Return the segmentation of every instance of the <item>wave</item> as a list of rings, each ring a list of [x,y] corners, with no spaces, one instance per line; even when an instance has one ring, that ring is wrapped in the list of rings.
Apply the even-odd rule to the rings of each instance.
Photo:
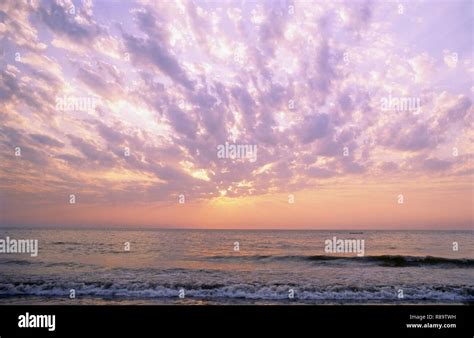
[[[11,265],[16,266],[40,266],[49,268],[52,267],[63,267],[76,268],[91,267],[95,267],[95,265],[91,264],[78,263],[74,262],[48,262],[33,260],[35,259],[29,260],[14,259],[12,260],[6,260],[4,261],[0,260],[0,265],[5,266]]]
[[[55,245],[83,245],[83,243],[73,242],[57,241],[58,242],[53,242],[50,244]]]
[[[383,255],[381,256],[375,256],[361,257],[366,259],[369,261],[381,262],[385,265],[392,266],[398,266],[402,267],[407,266],[443,266],[466,267],[474,267],[474,259],[469,259],[465,258],[457,259],[429,256],[410,256],[388,255]]]
[[[13,259],[14,260],[0,261],[1,266],[2,265],[33,265],[38,263],[36,262],[27,260]]]
[[[373,264],[381,266],[396,267],[436,266],[443,267],[470,268],[474,267],[474,259],[462,258],[458,259],[428,256],[413,256],[391,255],[365,256],[360,257],[356,256],[339,256],[317,255],[298,255],[282,256],[260,255],[234,255],[232,256],[211,256],[206,258],[211,260],[262,261],[303,261],[326,263],[343,263],[347,264],[358,263]]]
[[[295,289],[295,300],[306,301],[352,301],[365,302],[378,301],[395,303],[400,301],[397,297],[396,287],[384,286],[377,287],[373,286],[362,287],[358,286],[326,286],[278,284],[266,285],[257,283],[221,284],[176,284],[168,283],[162,284],[138,282],[127,283],[115,282],[105,282],[67,283],[38,281],[27,283],[0,283],[0,298],[36,296],[43,297],[68,297],[71,288],[75,288],[77,297],[86,297],[108,299],[131,299],[178,298],[180,290],[184,288],[186,298],[213,300],[229,299],[287,301],[289,289]],[[419,285],[417,286],[403,286],[404,292],[404,301],[429,301],[474,303],[474,289],[470,286]]]

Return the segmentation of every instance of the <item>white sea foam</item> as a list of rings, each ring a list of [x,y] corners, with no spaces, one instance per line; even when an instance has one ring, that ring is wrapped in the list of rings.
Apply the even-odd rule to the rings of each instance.
[[[339,301],[396,301],[396,290],[392,287],[387,286],[366,288],[348,287],[316,287],[309,285],[275,285],[269,286],[259,285],[239,284],[224,286],[202,285],[190,285],[186,287],[179,285],[170,286],[156,285],[150,285],[150,283],[108,284],[93,283],[89,284],[83,283],[60,285],[53,282],[47,282],[40,284],[28,284],[0,283],[0,297],[31,296],[64,297],[69,293],[69,289],[73,286],[76,290],[77,297],[114,298],[130,298],[145,299],[178,297],[179,290],[183,288],[187,298],[208,299],[238,299],[283,301],[288,299],[288,289],[295,289],[295,299],[300,300]],[[468,288],[460,286],[454,287],[425,285],[416,287],[408,286],[403,287],[406,301],[423,300],[453,302],[474,302],[474,291],[472,285]]]

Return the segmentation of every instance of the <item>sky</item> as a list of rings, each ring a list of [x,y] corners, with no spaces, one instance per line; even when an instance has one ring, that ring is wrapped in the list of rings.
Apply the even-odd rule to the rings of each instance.
[[[201,1],[20,1],[0,1],[0,226],[86,226],[284,229],[474,229],[473,151],[474,132],[473,83],[473,1]]]

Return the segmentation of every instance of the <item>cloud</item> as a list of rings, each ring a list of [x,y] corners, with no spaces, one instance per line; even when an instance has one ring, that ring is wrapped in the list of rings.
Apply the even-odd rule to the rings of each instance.
[[[384,162],[380,165],[380,169],[385,172],[393,172],[400,168],[399,167],[397,163],[391,162]]]
[[[68,135],[72,145],[79,150],[86,159],[91,162],[98,164],[102,167],[112,167],[116,165],[116,160],[114,156],[107,152],[99,150],[97,145],[88,142],[80,138],[73,135]]]
[[[63,160],[69,163],[70,165],[75,166],[80,166],[84,164],[85,158],[69,154],[58,154],[60,155],[56,155],[55,158]]]
[[[332,171],[324,168],[314,167],[310,167],[307,172],[309,176],[313,177],[322,178],[328,178],[333,177],[337,175],[337,172]]]
[[[43,145],[49,146],[52,147],[64,147],[64,143],[61,142],[57,140],[46,135],[38,134],[30,134],[29,136],[35,141]]]
[[[179,133],[187,137],[187,138],[194,139],[196,136],[197,129],[197,125],[193,119],[186,113],[180,109],[176,107],[172,107],[167,110],[167,115],[171,122],[175,130]]]
[[[329,129],[329,123],[330,119],[328,115],[324,113],[317,113],[310,115],[306,115],[299,129],[299,136],[301,141],[305,144],[310,143],[317,139],[324,137],[327,133]]]
[[[419,83],[426,82],[430,81],[434,75],[436,71],[436,63],[434,58],[430,56],[426,53],[423,53],[409,60],[409,63],[415,75],[415,81]]]
[[[424,149],[436,147],[437,139],[435,134],[426,123],[419,122],[415,122],[409,125],[403,125],[399,122],[384,126],[379,137],[378,142],[383,145],[389,147],[404,151],[418,151]]]
[[[121,87],[118,83],[118,76],[107,82],[107,76],[98,72],[86,68],[80,67],[78,71],[78,79],[80,80],[90,88],[95,94],[100,96],[104,98],[109,98],[120,97],[122,93]]]
[[[469,112],[472,108],[472,103],[471,99],[463,95],[461,95],[453,99],[449,98],[449,96],[442,94],[441,98],[444,98],[443,110],[438,119],[440,124],[445,125],[463,120],[467,116]]]
[[[453,52],[451,52],[448,50],[443,50],[444,57],[443,58],[444,63],[450,68],[453,69],[457,67],[458,63],[458,57],[457,53]]]
[[[10,99],[19,92],[20,89],[17,82],[15,74],[12,73],[7,70],[3,70],[1,73],[0,92],[0,98],[5,101]]]
[[[185,70],[181,66],[172,52],[166,41],[166,34],[160,25],[160,20],[148,10],[135,12],[135,17],[140,28],[147,34],[147,38],[136,37],[123,32],[123,37],[127,50],[132,56],[133,61],[144,66],[151,65],[158,67],[160,71],[177,83],[189,90],[194,89],[194,83],[188,77]]]
[[[81,7],[77,8],[63,6],[53,1],[45,1],[44,6],[40,6],[37,10],[37,14],[40,20],[55,33],[68,37],[72,41],[83,44],[89,43],[101,33],[101,29],[95,24],[86,18],[81,19],[80,12]]]
[[[0,85],[1,155],[6,159],[2,168],[12,174],[4,188],[13,192],[19,185],[34,189],[37,177],[56,177],[58,182],[41,185],[52,195],[81,187],[89,193],[88,198],[105,201],[173,201],[180,192],[195,200],[215,198],[224,190],[229,198],[281,193],[294,189],[311,189],[340,180],[342,184],[362,179],[373,184],[385,183],[383,178],[395,176],[403,183],[420,177],[435,177],[441,173],[446,180],[458,180],[462,172],[469,176],[472,164],[460,156],[472,157],[473,123],[472,89],[465,85],[472,76],[472,66],[460,47],[457,67],[453,67],[451,50],[436,52],[441,45],[450,45],[450,37],[443,33],[449,23],[438,22],[429,36],[405,36],[396,7],[378,2],[295,3],[295,13],[290,14],[285,3],[269,2],[245,7],[188,2],[184,5],[165,3],[132,3],[112,8],[110,3],[76,3],[75,14],[71,14],[67,2],[42,1],[37,3],[0,3],[0,28],[3,34],[5,67],[1,71]],[[257,146],[259,156],[255,162],[217,157],[217,146],[229,141]],[[421,112],[381,110],[380,100],[388,94],[419,98],[423,101]],[[95,110],[56,110],[55,99],[62,96],[81,97],[93,95],[102,98]],[[19,167],[11,149],[16,146],[24,147],[23,167]],[[455,161],[450,154],[454,146],[461,154]],[[434,12],[420,11],[420,17],[430,19]],[[418,41],[424,48],[415,48],[411,41]],[[234,57],[241,51],[244,63]],[[21,61],[15,60],[15,52],[21,53]],[[129,156],[124,155],[124,148],[131,150]]]
[[[437,158],[430,158],[423,160],[422,165],[423,169],[425,169],[429,171],[443,171],[448,169],[452,166],[452,162],[447,161],[445,160],[441,160]]]

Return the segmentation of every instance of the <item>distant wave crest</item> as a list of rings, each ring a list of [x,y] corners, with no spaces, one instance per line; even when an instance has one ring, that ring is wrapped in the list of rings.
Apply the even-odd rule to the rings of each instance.
[[[268,255],[233,255],[231,256],[212,256],[207,258],[214,260],[231,260],[258,261],[303,261],[327,263],[331,262],[344,264],[361,263],[373,264],[381,266],[398,267],[423,266],[457,267],[460,268],[470,268],[474,267],[474,259],[461,258],[457,259],[428,256],[413,256],[391,255],[365,256],[361,257],[355,256],[315,255],[272,256]]]

